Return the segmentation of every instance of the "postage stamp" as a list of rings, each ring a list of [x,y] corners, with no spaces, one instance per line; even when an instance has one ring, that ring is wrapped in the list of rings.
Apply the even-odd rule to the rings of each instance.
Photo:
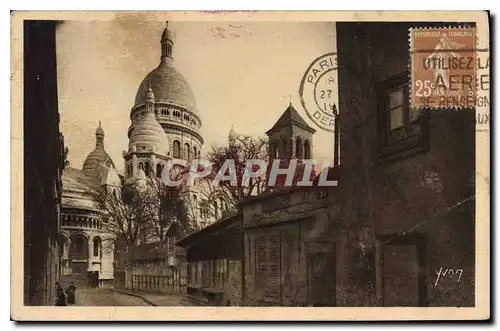
[[[476,46],[476,33],[475,28],[424,28],[410,29],[411,77],[411,107],[422,108],[471,108],[475,105],[476,89],[476,67],[477,63]]]

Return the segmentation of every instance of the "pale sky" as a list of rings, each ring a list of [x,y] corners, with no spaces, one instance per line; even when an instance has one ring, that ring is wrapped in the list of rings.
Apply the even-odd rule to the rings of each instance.
[[[302,76],[314,59],[324,54],[336,51],[335,24],[319,22],[254,22],[232,23],[210,22],[181,22],[175,21],[168,24],[175,34],[174,66],[188,81],[194,94],[203,125],[201,132],[205,142],[202,152],[208,152],[212,145],[226,144],[228,133],[233,124],[237,133],[263,137],[288,106],[291,97],[292,104],[307,123],[317,130],[313,140],[313,156],[320,160],[333,158],[333,133],[323,131],[310,121],[300,103],[298,92]],[[159,65],[160,57],[160,39],[165,22],[118,20],[109,21],[67,21],[59,27],[57,34],[59,110],[61,117],[61,130],[65,137],[65,143],[69,148],[69,158],[72,167],[81,168],[84,159],[95,147],[95,130],[100,119],[105,133],[105,148],[119,170],[123,170],[122,151],[128,148],[127,130],[130,123],[129,116],[138,87],[145,76]]]

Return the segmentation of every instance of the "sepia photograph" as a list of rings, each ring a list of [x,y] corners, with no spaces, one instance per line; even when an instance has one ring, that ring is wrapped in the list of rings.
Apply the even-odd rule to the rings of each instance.
[[[104,320],[105,307],[126,306],[110,319],[149,319],[132,311],[133,307],[181,307],[186,310],[170,316],[156,312],[159,319],[203,320],[202,311],[230,320],[345,319],[401,319],[369,308],[417,308],[400,312],[403,319],[418,319],[429,311],[428,319],[489,319],[490,97],[489,21],[488,12],[463,12],[444,21],[437,16],[407,12],[376,15],[353,13],[282,13],[205,11],[201,12],[101,12],[15,13],[13,17],[13,125],[19,145],[17,156],[13,154],[13,191],[20,199],[13,202],[12,253],[20,262],[12,268],[13,319],[84,319],[79,308],[98,307]],[[244,307],[296,307],[296,312],[253,314]],[[217,308],[238,308],[234,315]],[[43,313],[46,306],[64,306]],[[456,309],[440,313],[432,308]],[[350,314],[335,313],[342,308]]]

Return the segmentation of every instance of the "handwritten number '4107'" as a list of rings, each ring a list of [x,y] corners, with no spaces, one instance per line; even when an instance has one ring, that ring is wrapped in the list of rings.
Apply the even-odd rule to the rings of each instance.
[[[456,278],[456,282],[459,283],[463,273],[463,269],[457,269],[445,268],[444,271],[442,266],[437,272],[436,270],[437,277],[435,283],[435,288],[438,284],[440,279],[446,277],[449,279]]]

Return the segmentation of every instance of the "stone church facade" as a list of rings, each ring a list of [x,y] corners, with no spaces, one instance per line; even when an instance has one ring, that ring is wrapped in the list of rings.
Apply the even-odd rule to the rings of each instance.
[[[96,132],[96,147],[85,159],[82,169],[68,168],[62,173],[63,187],[61,210],[62,260],[62,283],[73,281],[80,286],[90,285],[104,287],[113,287],[114,235],[106,233],[104,224],[102,222],[103,211],[99,209],[97,198],[101,190],[115,190],[121,193],[121,180],[114,167],[114,163],[104,149],[104,132],[100,122]]]

